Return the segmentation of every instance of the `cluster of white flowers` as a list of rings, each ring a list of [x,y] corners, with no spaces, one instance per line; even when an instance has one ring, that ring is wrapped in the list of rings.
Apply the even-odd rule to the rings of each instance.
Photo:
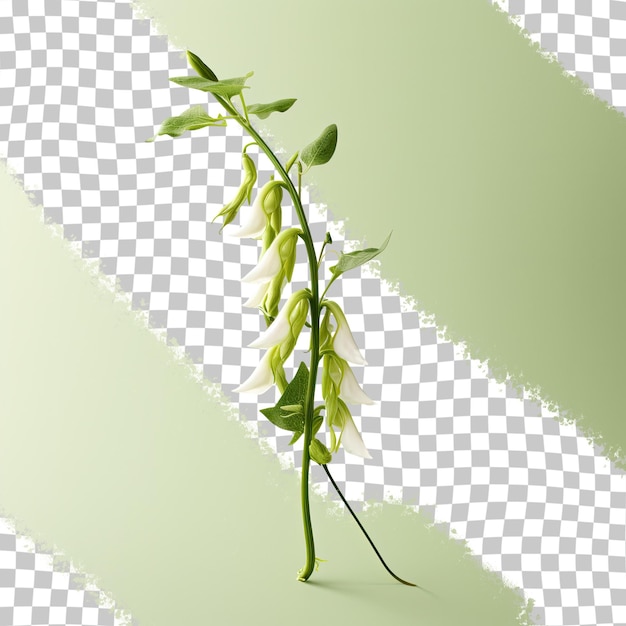
[[[278,381],[284,363],[292,352],[309,313],[311,292],[305,289],[293,293],[279,311],[278,307],[284,286],[291,278],[295,264],[297,240],[302,231],[294,226],[281,231],[282,182],[271,180],[259,190],[241,225],[226,231],[229,236],[263,239],[263,247],[259,262],[242,280],[247,283],[257,285],[257,291],[243,304],[248,307],[260,308],[270,323],[267,329],[248,346],[267,350],[248,379],[234,390],[239,393],[262,394]],[[320,356],[323,361],[322,392],[331,441],[330,452],[336,452],[341,444],[347,452],[365,458],[371,458],[355,425],[346,403],[355,404],[374,404],[361,388],[348,362],[358,365],[366,365],[365,360],[355,342],[344,313],[336,302],[324,299],[321,303],[321,309],[326,311],[320,327]],[[236,197],[215,217],[224,216],[230,223],[247,196],[249,202],[251,191],[250,160],[245,154],[246,176]],[[334,318],[336,328],[331,324],[330,315]],[[339,438],[335,433],[336,428],[339,432]]]

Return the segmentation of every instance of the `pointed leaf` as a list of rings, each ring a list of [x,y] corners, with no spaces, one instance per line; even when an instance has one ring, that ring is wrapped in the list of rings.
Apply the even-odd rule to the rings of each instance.
[[[386,247],[391,236],[391,232],[379,248],[368,248],[348,253],[342,253],[337,264],[331,267],[330,270],[336,277],[343,273],[366,263],[381,253]]]
[[[189,130],[194,130],[203,128],[209,126],[226,126],[226,121],[221,115],[217,118],[213,118],[209,116],[201,105],[196,105],[184,111],[181,115],[168,118],[162,123],[157,136],[166,135],[177,137]]]
[[[286,412],[284,407],[299,405],[303,407],[305,403],[309,372],[305,363],[301,362],[296,374],[285,390],[278,402],[274,407],[263,409],[260,410],[268,420],[278,427],[296,433],[302,433],[304,430],[304,415],[302,411],[298,412]]]
[[[239,95],[245,87],[246,80],[254,74],[250,71],[246,76],[228,79],[224,79],[219,81],[214,81],[201,77],[196,77],[190,76],[171,78],[170,81],[182,86],[212,93],[216,95],[228,98]]]
[[[289,443],[289,445],[292,445],[296,443],[300,438],[303,434],[303,432],[294,432],[294,433]]]
[[[303,163],[308,167],[325,164],[329,161],[334,154],[337,142],[337,127],[334,123],[323,130],[319,137],[311,143],[306,146],[300,153],[300,157]]]
[[[261,119],[266,119],[272,112],[286,112],[296,101],[296,99],[290,98],[288,99],[283,99],[265,104],[252,104],[247,107],[249,113],[255,115]]]
[[[200,76],[206,79],[217,82],[218,80],[217,76],[214,73],[199,57],[190,51],[187,51],[187,57],[190,64],[193,68],[198,74]]]

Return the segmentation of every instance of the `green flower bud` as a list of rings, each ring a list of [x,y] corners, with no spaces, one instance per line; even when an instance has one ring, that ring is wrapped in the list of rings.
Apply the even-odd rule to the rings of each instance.
[[[193,69],[198,73],[198,75],[208,80],[217,82],[218,78],[206,64],[196,55],[190,51],[187,51],[187,55],[188,61]]]
[[[244,152],[242,155],[242,161],[244,172],[244,179],[239,188],[234,198],[226,205],[222,209],[211,221],[215,221],[218,217],[225,217],[220,232],[235,219],[236,215],[246,199],[250,202],[251,192],[257,178],[257,174],[256,167],[253,160]],[[241,228],[240,231],[245,229]]]
[[[263,208],[267,216],[269,217],[277,210],[281,208],[283,193],[283,185],[285,184],[280,181],[270,180],[263,188],[264,192],[262,202]],[[278,224],[273,227],[278,233],[283,225]]]
[[[287,282],[283,269],[267,284],[265,295],[263,301],[263,308],[270,316],[275,318],[278,313],[278,307],[282,296],[282,292]]]
[[[321,465],[330,463],[332,459],[332,455],[328,449],[319,439],[316,438],[311,441],[309,448],[310,455],[312,459]]]
[[[252,190],[257,179],[257,172],[255,164],[252,158],[244,151],[242,154],[242,163],[244,170],[244,181],[243,186],[247,187],[247,200],[250,204]]]

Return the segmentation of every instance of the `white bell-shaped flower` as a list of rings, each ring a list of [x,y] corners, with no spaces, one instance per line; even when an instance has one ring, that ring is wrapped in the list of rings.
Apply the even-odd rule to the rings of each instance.
[[[337,355],[349,362],[359,365],[366,365],[367,363],[363,357],[355,341],[345,316],[343,312],[337,303],[330,301],[326,301],[325,304],[331,311],[337,323],[337,329],[333,337],[333,348]]]
[[[249,347],[256,348],[270,348],[283,342],[289,337],[291,330],[289,319],[289,312],[286,304],[280,311],[272,323],[256,340],[249,344]]]
[[[290,255],[295,255],[295,239],[300,231],[298,228],[290,228],[281,232],[272,242],[270,246],[261,257],[257,266],[241,279],[241,281],[256,284],[269,282],[279,271]]]
[[[299,290],[291,295],[274,320],[268,328],[254,341],[248,346],[255,348],[269,348],[283,343],[290,339],[292,333],[299,334],[305,320],[308,310],[308,306],[296,308],[303,299],[308,297],[306,290]]]
[[[280,215],[280,206],[282,198],[282,187],[283,183],[280,181],[270,180],[259,190],[245,220],[240,227],[227,231],[227,234],[233,237],[239,237],[260,238],[264,231],[271,215],[277,211]],[[251,187],[247,187],[247,193],[250,193]],[[281,229],[279,224],[277,230]]]
[[[246,219],[242,221],[241,226],[230,229],[225,229],[228,236],[241,238],[245,237],[254,238],[261,236],[266,226],[266,215],[263,209],[261,192],[259,192],[250,208],[248,209]],[[245,211],[241,210],[242,214]]]
[[[234,391],[238,393],[247,393],[260,395],[269,389],[274,383],[274,375],[271,367],[271,363],[273,350],[269,349],[265,354],[249,378],[240,385]]]
[[[242,306],[250,308],[255,308],[259,307],[262,303],[267,291],[268,282],[258,285],[256,290],[246,301]]]
[[[343,367],[343,375],[340,388],[340,396],[346,403],[357,404],[366,404],[371,405],[375,403],[363,390],[360,386],[352,370],[348,364],[344,362]]]
[[[366,447],[349,411],[342,411],[344,418],[344,424],[340,442],[346,452],[367,459],[371,459],[372,457]]]

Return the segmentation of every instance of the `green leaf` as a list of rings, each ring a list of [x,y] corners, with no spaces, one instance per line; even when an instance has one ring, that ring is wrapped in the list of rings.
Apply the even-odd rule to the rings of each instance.
[[[303,163],[309,168],[318,165],[322,165],[328,162],[334,154],[337,142],[337,127],[334,123],[323,130],[319,137],[309,144],[301,151],[300,156]]]
[[[330,268],[330,271],[335,275],[334,278],[347,271],[364,264],[371,260],[382,252],[386,248],[391,236],[391,232],[379,248],[368,248],[348,253],[343,253],[340,255],[338,263]]]
[[[253,114],[262,119],[268,118],[270,114],[274,112],[286,112],[296,101],[296,99],[291,98],[287,99],[283,99],[265,104],[252,104],[247,106],[248,113]]]
[[[168,118],[163,122],[157,135],[169,135],[173,137],[177,137],[189,130],[194,130],[203,128],[209,126],[226,126],[226,121],[221,115],[217,118],[213,118],[208,115],[201,105],[196,105],[184,111],[181,115]],[[155,140],[153,138],[149,141]]]
[[[214,73],[199,57],[190,51],[187,51],[187,57],[189,62],[192,67],[198,74],[200,76],[206,79],[217,82],[218,80],[217,76]]]
[[[250,71],[246,76],[228,79],[224,79],[219,81],[214,81],[201,77],[186,76],[182,77],[170,78],[170,81],[182,86],[212,93],[226,98],[230,98],[241,93],[244,88],[248,88],[245,85],[246,80],[254,74]]]
[[[305,406],[309,372],[305,363],[301,362],[296,374],[285,390],[278,402],[275,406],[261,410],[267,419],[279,428],[302,434],[304,430],[304,413],[300,411],[289,412],[285,407],[293,408],[296,405]]]

